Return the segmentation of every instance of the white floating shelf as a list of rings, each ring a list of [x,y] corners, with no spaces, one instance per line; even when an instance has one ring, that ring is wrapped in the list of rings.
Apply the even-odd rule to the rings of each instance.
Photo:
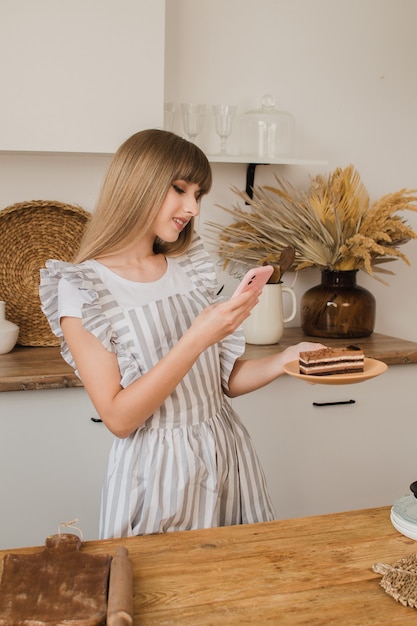
[[[328,165],[328,160],[299,158],[281,157],[278,159],[260,159],[256,156],[251,157],[250,155],[207,155],[208,160],[213,163],[239,163],[248,164],[250,163],[262,165]]]
[[[292,158],[288,157],[284,157],[274,160],[259,160],[259,158],[254,156],[253,158],[249,155],[232,155],[228,156],[220,155],[207,155],[208,160],[212,163],[241,163],[246,165],[246,192],[252,199],[253,193],[255,172],[257,165],[291,165],[298,166],[302,165],[309,166],[326,165],[329,163],[325,160]]]

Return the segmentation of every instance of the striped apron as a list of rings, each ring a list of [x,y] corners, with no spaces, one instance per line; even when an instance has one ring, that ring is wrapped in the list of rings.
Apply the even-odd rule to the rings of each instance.
[[[249,435],[222,391],[221,380],[221,344],[215,344],[204,352],[174,391],[152,416],[128,438],[115,440],[110,455],[103,491],[100,525],[100,538],[117,537],[265,521],[273,519],[274,514],[265,483],[265,479]],[[201,292],[194,290],[186,294],[180,294],[125,312],[125,317],[138,354],[134,355],[141,365],[142,374],[152,368],[174,345],[207,303],[201,301]]]

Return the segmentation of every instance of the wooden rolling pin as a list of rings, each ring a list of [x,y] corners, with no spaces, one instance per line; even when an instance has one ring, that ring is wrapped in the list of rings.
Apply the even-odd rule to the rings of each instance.
[[[133,582],[132,565],[128,555],[128,551],[123,545],[117,548],[116,553],[111,562],[108,599],[107,608],[107,626],[131,626],[133,623]]]

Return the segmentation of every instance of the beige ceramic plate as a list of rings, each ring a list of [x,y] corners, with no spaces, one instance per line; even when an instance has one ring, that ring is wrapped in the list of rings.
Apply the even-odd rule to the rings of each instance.
[[[292,376],[311,383],[320,384],[337,385],[359,383],[377,376],[385,372],[388,366],[383,362],[369,358],[364,358],[364,371],[360,372],[345,374],[326,375],[322,376],[300,374],[299,369],[299,362],[298,360],[287,363],[284,367],[284,371],[288,374]]]

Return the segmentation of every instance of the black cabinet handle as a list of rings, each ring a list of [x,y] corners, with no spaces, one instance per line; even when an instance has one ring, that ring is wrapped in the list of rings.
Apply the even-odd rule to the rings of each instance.
[[[324,406],[347,405],[345,404],[354,404],[356,401],[352,399],[348,400],[342,401],[320,402],[312,402],[313,406],[321,407]]]

